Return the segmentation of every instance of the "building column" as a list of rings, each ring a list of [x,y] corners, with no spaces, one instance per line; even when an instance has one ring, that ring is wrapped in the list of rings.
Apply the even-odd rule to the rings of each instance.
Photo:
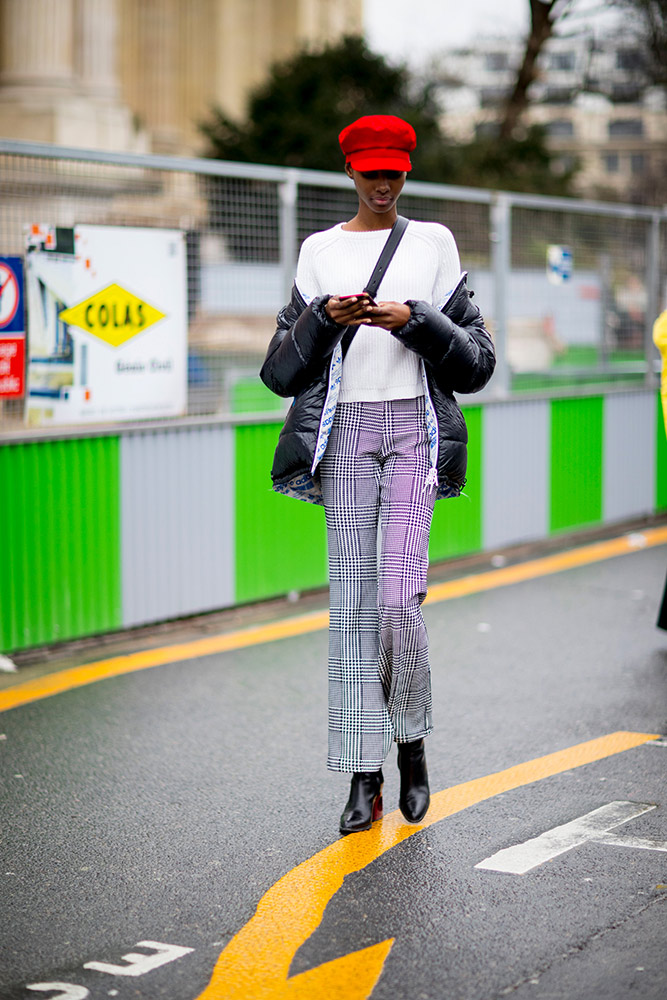
[[[61,90],[72,89],[74,84],[73,35],[74,0],[2,0],[0,8],[0,84],[1,88],[57,88]]]
[[[120,100],[116,69],[116,0],[0,0],[0,135],[11,138],[96,149],[143,151],[147,146],[146,137],[135,128],[130,110]]]
[[[250,31],[248,23],[247,10],[241,0],[217,0],[217,59],[215,64],[214,91],[215,101],[227,115],[240,120],[244,117],[246,96],[251,76],[249,53],[249,39]]]
[[[181,32],[182,8],[189,6],[176,0],[121,0],[121,28],[119,58],[123,95],[150,135],[153,151],[163,153],[182,151],[179,101],[184,81],[181,60]]]
[[[151,134],[153,149],[157,152],[170,154],[179,151],[182,140],[179,117],[180,76],[181,68],[181,19],[180,0],[143,0],[150,16],[145,23],[146,33],[144,40],[147,77],[150,82],[151,104]]]
[[[116,59],[118,33],[117,28],[117,0],[77,0],[75,32],[75,62],[79,83],[84,93],[113,100],[118,98],[120,89],[118,82]]]

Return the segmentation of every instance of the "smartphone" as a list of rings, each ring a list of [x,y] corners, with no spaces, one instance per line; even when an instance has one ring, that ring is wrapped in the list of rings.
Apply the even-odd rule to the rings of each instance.
[[[339,300],[342,301],[353,298],[361,299],[365,299],[373,306],[377,306],[377,302],[372,298],[368,292],[359,293],[347,295],[342,295],[338,296]]]

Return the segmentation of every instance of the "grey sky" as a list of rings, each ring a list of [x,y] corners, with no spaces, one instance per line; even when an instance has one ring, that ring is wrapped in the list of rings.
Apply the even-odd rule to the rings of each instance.
[[[367,38],[372,49],[388,57],[418,64],[444,50],[473,43],[476,36],[520,37],[527,31],[529,23],[529,0],[364,0],[364,20]],[[602,11],[609,6],[600,0],[575,0],[572,16],[567,20],[578,27],[587,22],[599,25],[608,21],[609,17]]]

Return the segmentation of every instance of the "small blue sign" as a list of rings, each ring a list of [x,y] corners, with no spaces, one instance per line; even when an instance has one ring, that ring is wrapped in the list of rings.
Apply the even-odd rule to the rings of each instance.
[[[559,245],[549,245],[547,248],[547,278],[553,284],[559,285],[568,282],[572,275],[573,265],[573,258],[571,248],[567,246]]]
[[[25,334],[24,298],[23,259],[17,256],[0,256],[0,336],[11,334]]]

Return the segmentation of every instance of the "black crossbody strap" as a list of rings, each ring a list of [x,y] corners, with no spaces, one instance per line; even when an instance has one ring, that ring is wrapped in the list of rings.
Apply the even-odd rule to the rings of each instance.
[[[367,293],[374,299],[380,284],[407,227],[409,220],[402,216],[398,216],[391,230],[369,281],[364,290]]]

